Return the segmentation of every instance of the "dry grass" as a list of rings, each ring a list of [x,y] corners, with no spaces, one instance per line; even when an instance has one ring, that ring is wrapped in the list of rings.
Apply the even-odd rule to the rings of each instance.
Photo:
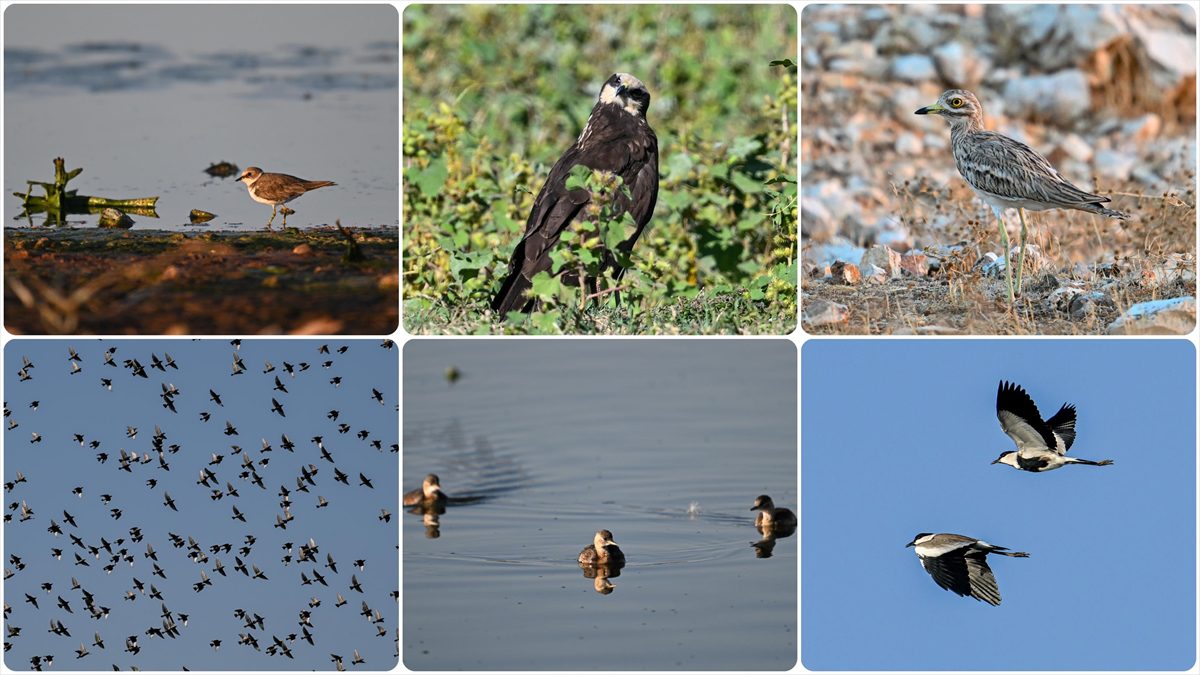
[[[1196,249],[1194,189],[1181,194],[1148,195],[1134,189],[1113,193],[1116,202],[1133,217],[1127,221],[1108,219],[1081,212],[1057,210],[1028,215],[1029,243],[1039,248],[1026,259],[1024,288],[1015,310],[1009,310],[1003,279],[984,273],[981,258],[988,253],[1001,254],[998,231],[991,213],[960,181],[940,189],[920,180],[892,186],[898,207],[896,215],[918,241],[939,241],[958,245],[937,270],[922,278],[907,276],[882,284],[838,285],[814,277],[803,280],[802,303],[825,299],[850,307],[849,324],[805,330],[815,334],[875,334],[938,332],[973,334],[1099,334],[1126,309],[1139,302],[1195,294],[1195,255],[1191,253]],[[1068,302],[1057,302],[1050,295],[1065,285],[1104,292],[1109,300],[1072,316]],[[1020,224],[1014,212],[1006,221],[1012,244],[1016,245]]]

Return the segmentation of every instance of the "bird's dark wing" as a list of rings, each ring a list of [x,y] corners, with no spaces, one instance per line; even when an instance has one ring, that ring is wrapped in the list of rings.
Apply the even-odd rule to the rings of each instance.
[[[1075,438],[1076,410],[1074,406],[1069,404],[1064,404],[1057,413],[1045,421],[1059,441],[1054,449],[1062,456],[1071,446]]]
[[[549,270],[552,263],[549,254],[558,241],[562,231],[572,222],[580,209],[590,201],[591,193],[581,188],[569,192],[564,184],[573,167],[579,164],[579,145],[574,143],[557,161],[538,194],[526,225],[525,233],[514,249],[509,265],[509,274],[492,303],[492,309],[502,314],[512,311],[524,311],[531,302],[524,295],[532,286],[532,277],[542,271]]]
[[[1021,386],[1001,380],[998,388],[996,404],[997,408],[997,416],[1004,432],[1013,439],[1019,449],[1028,449],[1055,448],[1058,444],[1050,426],[1043,421],[1034,402]]]
[[[534,275],[551,268],[550,252],[557,244],[562,232],[569,227],[583,207],[591,201],[593,195],[585,189],[566,190],[566,180],[574,167],[582,165],[592,169],[610,172],[620,176],[632,199],[620,192],[614,200],[614,217],[629,211],[637,224],[636,231],[620,246],[627,252],[631,249],[652,215],[657,200],[658,180],[658,153],[656,136],[643,118],[633,116],[611,106],[598,104],[593,110],[583,133],[555,164],[536,199],[522,238],[515,248],[509,264],[509,275],[492,302],[492,309],[503,314],[515,310],[527,311],[532,303],[524,297]]]
[[[1001,600],[994,576],[986,563],[986,553],[971,551],[961,555],[953,554],[930,558],[920,558],[924,568],[941,588],[951,591],[961,596],[969,596],[993,605],[999,605]]]

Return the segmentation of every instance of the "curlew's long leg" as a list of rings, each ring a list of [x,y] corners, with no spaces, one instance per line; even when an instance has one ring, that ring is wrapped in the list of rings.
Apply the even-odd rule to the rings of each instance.
[[[266,225],[269,228],[271,225],[275,216],[276,216],[277,205],[272,205],[272,213],[271,217]],[[286,214],[285,217],[286,219]]]
[[[1018,256],[1016,286],[1016,295],[1020,297],[1022,286],[1022,277],[1024,262],[1026,244],[1027,230],[1025,216],[1023,207],[1018,209],[1021,222],[1020,250]]]
[[[1010,243],[1000,210],[994,208],[999,227],[1000,238],[1004,253],[1007,295],[1010,307],[1014,305],[1014,290],[1009,250],[1010,248]]]

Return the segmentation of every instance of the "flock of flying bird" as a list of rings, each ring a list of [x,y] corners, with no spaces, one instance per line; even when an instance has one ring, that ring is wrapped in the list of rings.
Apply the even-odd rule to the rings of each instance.
[[[1075,439],[1076,407],[1064,403],[1052,417],[1043,419],[1035,403],[1024,389],[1013,383],[1001,381],[998,387],[996,405],[997,417],[1004,432],[1013,440],[1018,449],[1004,452],[991,463],[1008,465],[1018,470],[1036,473],[1054,470],[1070,464],[1097,466],[1113,465],[1113,460],[1095,461],[1066,456]],[[986,561],[988,553],[1012,557],[1030,557],[1026,552],[1012,552],[1005,547],[993,545],[979,539],[956,534],[923,532],[916,535],[905,547],[913,547],[924,568],[940,587],[962,596],[968,596],[995,606],[1002,602],[994,575]]]
[[[278,415],[277,425],[330,429],[304,445],[293,442],[285,428],[276,429],[278,444],[263,437],[259,449],[242,448],[238,428],[229,420],[201,435],[190,429],[174,438],[157,423],[152,436],[124,423],[123,443],[144,448],[112,450],[107,440],[122,433],[106,427],[93,435],[71,428],[79,417],[58,405],[51,421],[38,414],[42,400],[28,400],[28,413],[16,414],[5,400],[6,435],[5,530],[5,652],[11,651],[39,623],[49,625],[50,645],[73,649],[72,669],[99,669],[98,658],[135,669],[147,640],[199,639],[216,653],[226,643],[235,642],[234,668],[249,663],[253,651],[288,660],[274,668],[316,668],[318,625],[341,638],[394,641],[393,655],[398,657],[398,632],[393,611],[399,594],[394,582],[396,529],[391,524],[397,463],[387,458],[399,445],[364,428],[355,432],[349,422],[384,417],[386,437],[398,432],[398,406],[383,393],[397,381],[394,357],[371,371],[385,376],[377,386],[343,391],[338,359],[352,348],[313,344],[320,368],[330,372],[326,383],[311,377],[309,362],[265,361],[261,374],[213,384],[204,396],[163,380],[158,404],[172,416],[194,408],[203,428],[220,412],[236,417],[247,399],[263,401],[263,413],[242,424],[260,430],[263,420]],[[72,346],[66,354],[70,376],[99,369],[102,395],[119,395],[123,411],[151,417],[139,387],[118,385],[122,366],[133,379],[168,378],[182,367],[170,354],[149,354],[149,366],[111,346],[91,367]],[[21,470],[23,452],[41,453],[28,462],[93,463],[81,479],[80,473]],[[339,642],[327,659],[337,671],[368,663],[357,647]],[[23,357],[8,395],[15,397],[49,365]],[[343,530],[354,531],[355,550],[343,550],[344,563],[318,543],[324,536],[345,537]],[[110,614],[137,621],[138,629],[116,637],[103,635]],[[291,389],[300,389],[306,414],[295,422],[286,414]],[[333,408],[321,418],[307,409],[335,398],[353,407],[346,415]],[[247,374],[239,340],[232,340],[232,377]],[[40,651],[28,659],[33,671],[53,667],[56,655]],[[384,572],[360,579],[368,565],[364,550],[393,557],[373,563]],[[19,426],[32,427],[28,451],[18,450],[13,438]],[[259,594],[272,598],[267,617],[248,608]],[[161,493],[159,512],[147,512],[147,495],[132,492]],[[216,591],[225,620],[213,621],[212,592]],[[264,550],[259,539],[280,542],[282,557]],[[365,501],[375,503],[378,524],[363,517]],[[338,533],[328,532],[330,516],[319,516],[330,507]],[[225,408],[231,387],[240,407]],[[73,445],[91,449],[85,459],[72,451]],[[273,611],[279,604],[289,609],[291,620]],[[191,578],[191,593],[176,579]],[[357,342],[356,350],[373,349],[369,342]],[[379,347],[391,351],[395,344],[386,339]],[[78,386],[96,386],[84,376]],[[212,451],[223,440],[228,451]],[[54,390],[38,389],[44,399]],[[195,527],[200,534],[179,534]]]

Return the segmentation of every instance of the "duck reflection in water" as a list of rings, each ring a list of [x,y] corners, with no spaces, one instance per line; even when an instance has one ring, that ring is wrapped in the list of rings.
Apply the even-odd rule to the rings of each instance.
[[[756,517],[755,526],[763,536],[761,540],[752,544],[757,558],[767,558],[771,557],[777,539],[789,537],[795,532],[797,521],[795,514],[789,509],[775,507],[771,498],[766,495],[760,495],[756,500],[751,510],[759,511]]]
[[[602,594],[611,594],[616,587],[608,579],[620,576],[620,572],[625,563],[625,559],[623,553],[613,539],[612,533],[605,529],[601,529],[595,534],[593,544],[584,548],[578,556],[578,562],[583,571],[585,578],[593,579],[595,592]]]

